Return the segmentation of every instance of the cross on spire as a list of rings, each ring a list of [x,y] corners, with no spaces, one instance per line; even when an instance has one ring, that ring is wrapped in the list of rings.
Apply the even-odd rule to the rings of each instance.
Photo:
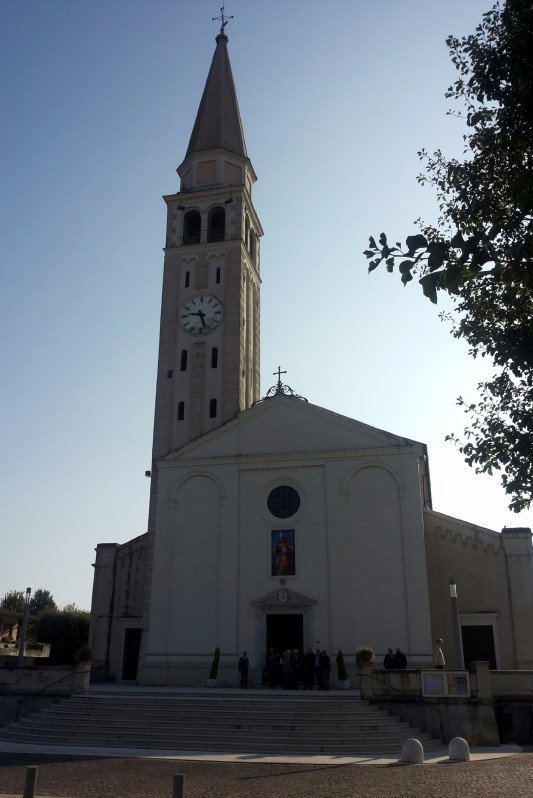
[[[213,22],[214,21],[221,20],[220,34],[224,36],[224,29],[228,23],[229,20],[234,18],[234,15],[228,16],[224,15],[224,10],[225,6],[220,7],[220,16],[211,18]]]
[[[280,366],[278,366],[278,368],[277,372],[274,372],[273,375],[278,377],[278,382],[277,384],[278,392],[281,392],[282,387],[281,375],[287,373],[286,371],[282,371]]]

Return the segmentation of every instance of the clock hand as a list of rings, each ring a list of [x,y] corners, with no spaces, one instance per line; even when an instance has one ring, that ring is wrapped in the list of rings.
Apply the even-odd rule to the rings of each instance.
[[[206,328],[205,318],[205,314],[201,311],[200,311],[195,315],[198,315],[202,322],[204,328]]]

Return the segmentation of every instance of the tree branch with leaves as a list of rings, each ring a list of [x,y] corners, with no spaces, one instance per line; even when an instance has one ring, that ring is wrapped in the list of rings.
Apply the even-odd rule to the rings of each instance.
[[[468,341],[470,355],[490,358],[495,368],[493,378],[479,385],[479,401],[457,400],[471,420],[461,440],[454,435],[446,436],[458,445],[467,463],[480,472],[502,471],[502,483],[510,498],[510,508],[517,512],[530,506],[533,498],[533,251],[533,8],[530,0],[509,0],[488,10],[472,35],[459,39],[451,35],[447,40],[451,59],[460,76],[448,89],[445,97],[462,102],[467,131],[464,136],[464,160],[449,159],[439,150],[429,155],[424,149],[418,153],[426,168],[417,180],[436,189],[440,213],[436,226],[419,225],[420,232],[390,246],[386,234],[370,238],[366,252],[369,273],[384,264],[388,272],[398,271],[404,287],[416,277],[425,296],[437,304],[439,291],[450,295],[455,307],[452,336]]]

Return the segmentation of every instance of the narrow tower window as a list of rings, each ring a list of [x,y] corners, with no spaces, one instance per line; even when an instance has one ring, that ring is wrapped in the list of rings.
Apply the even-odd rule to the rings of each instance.
[[[212,418],[216,418],[217,414],[217,400],[213,398],[210,401],[209,417]]]
[[[178,403],[178,407],[177,420],[180,421],[184,420],[185,403],[182,401]]]
[[[249,249],[250,253],[252,259],[255,260],[256,252],[256,239],[255,232],[251,229],[250,236],[250,245]]]
[[[187,368],[187,362],[188,354],[187,350],[182,350],[181,354],[180,365],[180,371],[184,372]]]
[[[201,222],[201,216],[199,211],[195,210],[190,210],[185,213],[183,219],[183,244],[187,245],[190,244],[195,244],[200,242]]]
[[[221,207],[215,207],[210,210],[208,218],[208,232],[207,241],[217,241],[225,239],[225,210]]]
[[[211,351],[211,367],[212,369],[216,369],[218,365],[218,349],[217,347],[213,347]]]
[[[190,271],[186,271],[185,274],[185,278],[184,283],[185,287],[189,287],[190,285]]]
[[[221,279],[221,269],[222,268],[218,267],[216,269],[216,283],[219,284]]]

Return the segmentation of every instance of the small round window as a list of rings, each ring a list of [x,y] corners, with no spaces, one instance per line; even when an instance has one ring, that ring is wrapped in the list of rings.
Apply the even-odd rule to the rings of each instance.
[[[267,500],[267,505],[269,510],[272,515],[278,518],[288,518],[294,515],[298,510],[300,506],[300,497],[297,491],[293,488],[289,486],[284,485],[275,488],[270,493]]]

